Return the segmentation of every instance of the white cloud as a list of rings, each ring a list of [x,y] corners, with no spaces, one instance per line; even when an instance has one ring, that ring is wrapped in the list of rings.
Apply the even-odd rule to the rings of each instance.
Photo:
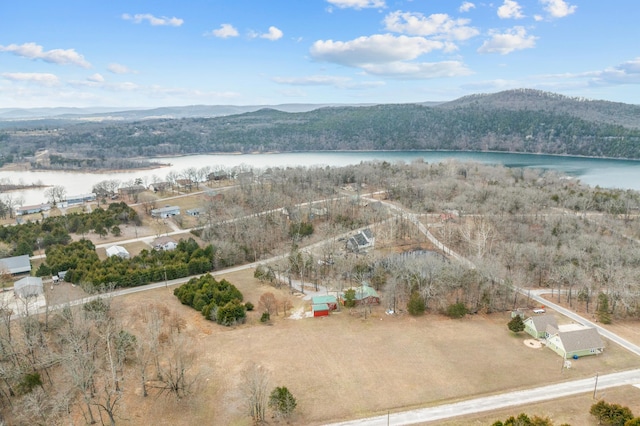
[[[522,7],[514,0],[504,0],[503,5],[498,8],[497,12],[498,16],[502,19],[519,19],[524,18],[522,11]]]
[[[358,67],[364,64],[386,63],[388,62],[412,60],[424,54],[437,49],[443,49],[446,45],[439,41],[428,40],[422,37],[394,36],[390,34],[365,36],[346,42],[327,40],[316,41],[312,46],[310,52],[312,57],[317,60]]]
[[[110,63],[107,68],[111,73],[118,74],[136,74],[137,72],[131,69],[124,65],[116,63]]]
[[[577,6],[569,4],[563,0],[539,0],[544,5],[544,10],[548,12],[552,17],[556,18],[560,18],[565,17],[576,12]]]
[[[273,41],[280,39],[283,35],[283,33],[281,30],[274,26],[270,26],[268,32],[259,36],[262,38],[267,39]]]
[[[464,1],[459,8],[459,11],[463,13],[466,12],[467,12],[476,7],[475,4],[472,3],[468,1]]]
[[[62,65],[76,65],[85,68],[90,68],[91,64],[85,60],[83,56],[79,54],[73,49],[55,49],[47,51],[44,51],[43,47],[32,42],[20,45],[12,44],[5,46],[0,45],[0,51],[9,52],[19,56],[31,59],[39,59],[51,63]]]
[[[59,84],[59,78],[53,74],[47,73],[2,73],[1,76],[6,79],[11,81],[33,83],[44,86],[55,86]]]
[[[592,85],[608,85],[631,84],[640,84],[640,56],[634,59],[613,67],[606,68],[605,70],[586,73],[583,75],[589,78]]]
[[[95,73],[87,78],[88,81],[97,83],[101,83],[105,81],[104,77],[100,74],[99,73]]]
[[[492,36],[490,40],[484,42],[482,46],[478,50],[479,53],[497,53],[505,55],[517,50],[521,50],[535,47],[536,38],[538,37],[527,35],[525,27],[517,26],[504,33],[490,32],[491,36]]]
[[[327,2],[337,7],[342,9],[349,8],[357,9],[358,10],[366,8],[385,8],[385,0],[327,0]]]
[[[384,64],[367,64],[361,67],[368,73],[374,75],[392,77],[398,79],[427,79],[472,75],[472,71],[467,68],[462,62],[456,61],[444,61],[442,62],[429,63],[425,62],[421,63],[409,62],[392,62]]]
[[[181,26],[184,22],[184,20],[179,18],[173,17],[170,18],[166,17],[156,17],[151,14],[139,14],[131,15],[126,13],[122,15],[122,19],[131,21],[137,24],[141,23],[144,21],[148,21],[150,25],[155,26],[172,26],[177,27]]]
[[[238,30],[234,26],[226,23],[221,25],[219,29],[215,29],[205,35],[209,35],[220,38],[224,38],[224,39],[232,37],[237,37],[239,34]]]
[[[454,19],[446,14],[433,14],[427,17],[420,13],[416,13],[397,11],[387,15],[384,20],[385,28],[390,31],[412,35],[429,36],[433,36],[436,38],[454,40],[465,40],[473,37],[479,34],[479,30],[466,25],[471,21],[467,19]]]

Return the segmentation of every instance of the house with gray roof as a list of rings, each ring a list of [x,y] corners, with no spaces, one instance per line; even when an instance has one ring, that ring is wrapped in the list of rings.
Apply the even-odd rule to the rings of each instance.
[[[154,209],[151,210],[151,215],[152,217],[163,218],[167,218],[173,216],[180,215],[180,208],[177,206],[165,206],[165,207]]]
[[[356,253],[363,252],[370,248],[373,248],[375,243],[375,238],[372,231],[368,228],[367,228],[360,231],[356,234],[347,239],[346,246],[347,251],[355,252]]]
[[[525,319],[524,322],[525,327],[524,331],[529,334],[533,337],[537,339],[542,339],[547,337],[547,326],[550,325],[557,329],[558,325],[556,319],[553,315],[548,314],[548,315],[533,316]]]
[[[37,297],[44,294],[43,282],[41,277],[33,277],[29,276],[21,279],[14,283],[14,294],[18,297],[22,299],[27,299],[31,297]]]
[[[546,341],[546,346],[561,356],[565,359],[573,358],[576,359],[580,357],[599,354],[603,352],[605,347],[604,342],[595,328],[585,326],[578,324],[571,324],[567,325],[563,325],[558,328],[549,327],[548,331],[549,335]]]
[[[12,275],[24,273],[29,273],[31,270],[31,265],[29,255],[23,255],[17,256],[4,258],[0,259],[0,273],[7,273]]]

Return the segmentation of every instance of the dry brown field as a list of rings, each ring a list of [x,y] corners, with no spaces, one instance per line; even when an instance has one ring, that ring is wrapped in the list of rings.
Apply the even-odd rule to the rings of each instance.
[[[249,425],[241,389],[243,370],[253,362],[270,371],[271,386],[287,386],[298,400],[297,412],[289,424],[315,425],[434,405],[512,390],[522,389],[638,367],[638,359],[611,343],[602,356],[582,358],[573,362],[572,368],[562,370],[560,358],[547,348],[534,349],[524,345],[525,335],[515,336],[506,329],[509,314],[473,315],[457,321],[437,315],[418,317],[386,315],[381,307],[376,307],[364,320],[360,310],[343,311],[324,318],[288,319],[281,314],[268,325],[259,323],[257,310],[251,313],[246,324],[230,328],[218,326],[176,300],[170,288],[145,292],[114,300],[114,307],[122,311],[117,315],[125,321],[143,304],[162,303],[175,310],[187,320],[187,329],[197,356],[191,372],[198,374],[200,389],[197,395],[180,402],[164,397],[141,398],[138,390],[127,396],[122,424],[163,424],[186,425],[196,424]],[[588,424],[589,395],[560,401],[510,409],[471,418],[451,420],[448,424],[491,424],[494,420],[523,412],[551,417],[555,420],[569,418],[574,425]],[[309,310],[308,301],[263,284],[254,279],[250,270],[224,276],[241,290],[247,300],[257,304],[260,295],[267,291],[274,292],[278,298],[290,297],[295,307]],[[606,395],[633,395],[638,389],[628,387],[626,392],[607,390]],[[640,413],[640,401],[627,397],[629,407]],[[625,403],[622,398],[613,402]]]

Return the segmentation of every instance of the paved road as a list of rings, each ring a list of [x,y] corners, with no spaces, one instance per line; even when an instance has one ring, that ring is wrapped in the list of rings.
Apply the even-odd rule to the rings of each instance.
[[[536,403],[583,393],[591,393],[613,387],[640,383],[640,369],[598,376],[596,389],[596,377],[506,393],[467,400],[459,402],[397,413],[339,423],[335,423],[329,426],[366,426],[407,425],[449,419],[454,417],[484,412],[521,405]]]

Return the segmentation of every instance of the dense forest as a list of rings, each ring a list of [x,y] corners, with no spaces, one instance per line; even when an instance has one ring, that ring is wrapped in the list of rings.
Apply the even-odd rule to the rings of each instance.
[[[640,106],[600,101],[589,101],[529,90],[519,90],[490,95],[477,95],[442,104],[391,104],[367,106],[338,106],[293,113],[268,108],[236,115],[108,122],[31,121],[29,125],[18,122],[0,132],[3,142],[0,157],[17,161],[27,159],[39,150],[48,149],[54,157],[50,164],[33,161],[36,167],[119,167],[110,158],[152,157],[166,155],[220,152],[257,152],[331,150],[441,150],[496,151],[636,159],[640,158]]]

